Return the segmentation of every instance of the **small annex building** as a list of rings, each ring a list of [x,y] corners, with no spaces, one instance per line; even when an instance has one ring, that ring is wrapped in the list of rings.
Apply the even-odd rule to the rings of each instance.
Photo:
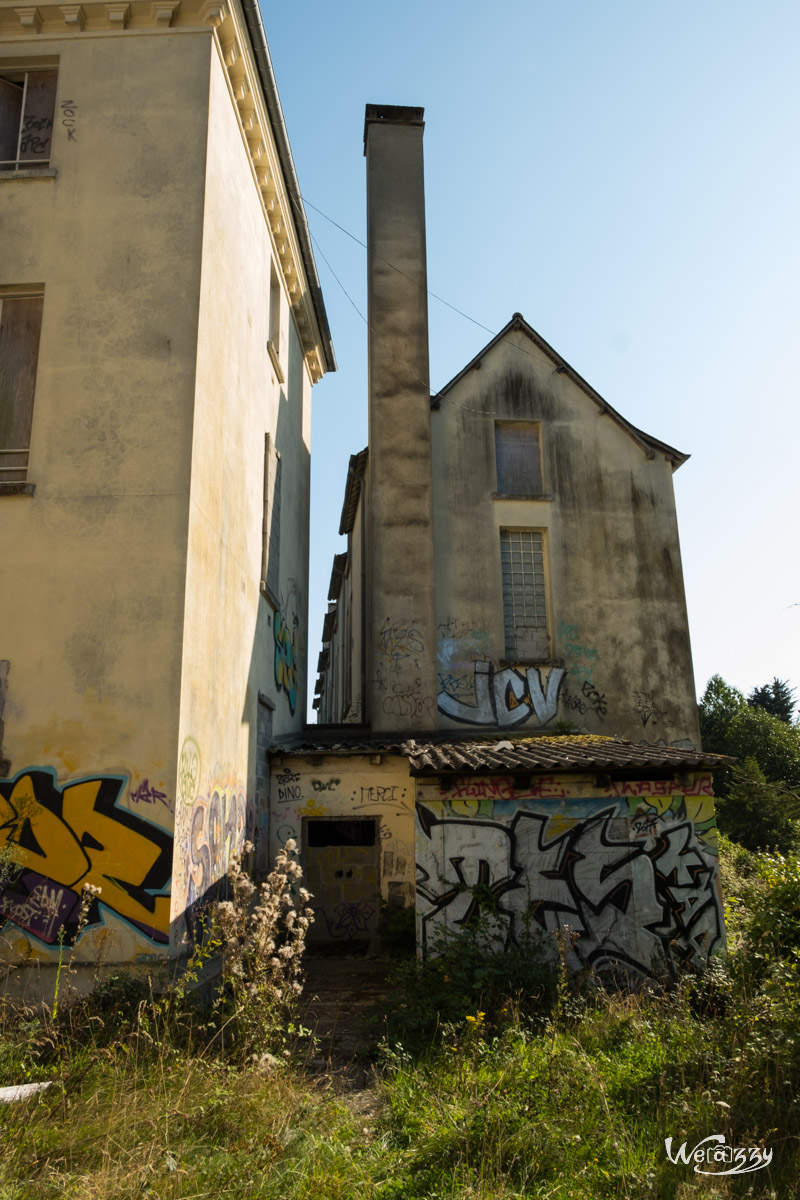
[[[372,943],[398,925],[394,908],[414,911],[418,949],[426,952],[443,930],[456,931],[483,917],[500,946],[535,928],[547,937],[566,927],[574,934],[573,964],[647,972],[656,961],[701,967],[723,938],[711,772],[725,761],[701,751],[672,477],[687,456],[631,425],[518,314],[444,389],[432,396],[429,380],[422,135],[422,109],[367,106],[365,128],[368,207],[369,354],[369,445],[350,459],[340,526],[348,547],[334,558],[314,702],[321,722],[298,738],[275,740],[271,773],[271,849],[295,837],[316,907],[315,940]]]

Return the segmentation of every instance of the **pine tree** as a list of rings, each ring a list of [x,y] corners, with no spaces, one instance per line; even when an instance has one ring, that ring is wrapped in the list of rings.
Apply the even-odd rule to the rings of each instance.
[[[752,707],[760,707],[787,724],[791,724],[796,704],[794,700],[794,689],[789,687],[788,682],[775,677],[771,683],[753,689],[746,702]]]

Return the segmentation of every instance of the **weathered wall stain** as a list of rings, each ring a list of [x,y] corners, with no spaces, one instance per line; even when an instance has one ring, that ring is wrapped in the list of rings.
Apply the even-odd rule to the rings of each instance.
[[[524,802],[482,800],[480,816],[451,815],[441,803],[417,804],[417,898],[423,949],[436,928],[463,929],[483,915],[500,947],[518,939],[528,924],[548,935],[566,927],[576,936],[571,965],[604,968],[620,966],[648,975],[660,960],[676,966],[702,967],[724,936],[715,853],[716,831],[711,800],[704,797],[650,797],[646,799],[570,800],[568,811],[558,806],[539,811]]]
[[[438,693],[438,709],[454,720],[467,724],[509,727],[524,723],[535,715],[540,725],[545,726],[554,719],[557,713],[559,693],[566,673],[563,667],[551,668],[544,686],[539,668],[505,668],[499,671],[491,661],[479,660],[474,663],[475,705],[467,704],[445,691]]]
[[[172,862],[171,834],[116,804],[128,785],[126,777],[104,776],[68,783],[59,789],[53,769],[30,769],[0,783],[0,848],[9,847],[13,866],[0,881],[0,915],[49,945],[57,941],[62,927],[64,940],[70,944],[75,938],[82,887],[87,883],[101,889],[100,898],[93,901],[89,911],[89,926],[102,922],[102,909],[107,908],[159,944],[168,941],[170,898],[168,892]]]

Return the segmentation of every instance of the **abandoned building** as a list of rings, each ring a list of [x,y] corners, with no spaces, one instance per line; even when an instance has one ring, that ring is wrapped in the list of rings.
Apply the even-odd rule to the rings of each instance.
[[[718,760],[700,750],[672,483],[684,455],[631,426],[517,315],[437,396],[429,389],[422,109],[368,106],[365,129],[368,186],[369,446],[351,458],[340,526],[348,548],[334,559],[315,703],[322,723],[306,727],[310,389],[336,362],[263,28],[254,0],[175,0],[19,6],[0,0],[0,545],[19,582],[0,602],[0,957],[49,964],[75,939],[83,886],[98,888],[74,950],[78,959],[150,963],[180,952],[246,838],[255,844],[253,868],[263,874],[279,847],[294,837],[314,899],[316,940],[372,948],[407,916],[423,949],[483,916],[500,946],[530,930],[571,929],[575,962],[648,971],[655,957],[701,966],[722,938],[711,777]]]
[[[139,961],[179,950],[185,933],[185,910],[211,891],[247,835],[255,842],[257,866],[267,869],[267,747],[272,736],[302,730],[305,712],[311,388],[336,362],[260,15],[254,0],[181,0],[19,5],[2,0],[0,17],[0,546],[16,580],[0,597],[0,845],[14,868],[0,877],[0,955],[18,961],[57,961],[60,939],[73,940],[83,885],[101,888],[75,952],[79,958]]]
[[[369,446],[350,459],[340,526],[348,547],[334,558],[315,700],[321,723],[297,739],[278,739],[272,761],[270,826],[273,853],[289,836],[298,840],[317,914],[312,936],[319,941],[376,944],[387,907],[416,910],[417,943],[423,950],[482,917],[499,946],[537,929],[544,939],[565,927],[575,934],[572,963],[647,972],[654,961],[701,966],[722,938],[711,772],[719,760],[701,751],[671,474],[687,456],[630,425],[518,315],[446,386],[433,396],[429,387],[423,160],[423,109],[366,107],[369,322]]]

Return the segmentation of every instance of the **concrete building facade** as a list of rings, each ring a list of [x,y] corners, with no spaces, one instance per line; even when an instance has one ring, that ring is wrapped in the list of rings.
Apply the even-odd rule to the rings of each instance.
[[[507,945],[534,930],[553,951],[553,935],[569,930],[572,965],[641,972],[702,966],[723,937],[710,772],[720,761],[701,752],[672,477],[687,456],[631,425],[518,315],[444,388],[431,396],[428,379],[421,109],[366,107],[370,312],[369,445],[350,459],[340,526],[348,547],[334,557],[315,696],[320,726],[286,748],[274,792],[273,844],[295,836],[318,876],[318,934],[330,941],[374,938],[379,906],[413,906],[420,952],[435,948],[440,938],[483,921],[495,946]]]
[[[5,958],[51,961],[74,936],[83,885],[101,888],[75,954],[131,961],[177,951],[190,933],[192,908],[210,894],[247,835],[256,843],[256,867],[266,869],[270,738],[302,728],[305,700],[311,387],[335,362],[300,196],[258,9],[250,0],[19,5],[0,2],[0,543],[16,582],[0,599],[0,852],[4,852],[0,905],[0,947]]]

